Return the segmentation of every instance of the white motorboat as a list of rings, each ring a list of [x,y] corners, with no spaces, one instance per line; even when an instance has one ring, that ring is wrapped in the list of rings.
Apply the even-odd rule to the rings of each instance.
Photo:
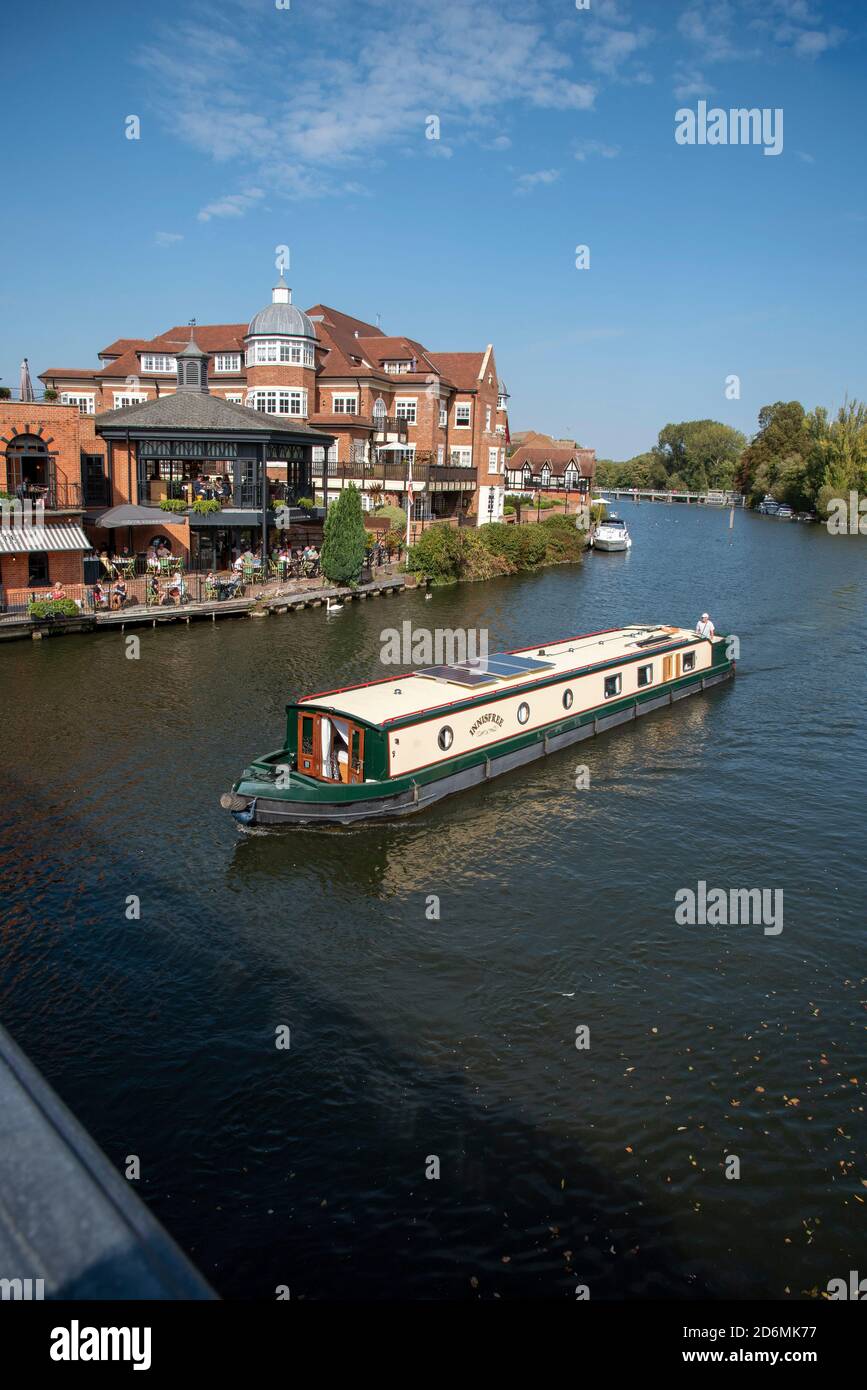
[[[627,529],[626,522],[621,518],[611,515],[599,523],[593,536],[592,541],[593,548],[604,551],[625,551],[632,547],[632,541]]]

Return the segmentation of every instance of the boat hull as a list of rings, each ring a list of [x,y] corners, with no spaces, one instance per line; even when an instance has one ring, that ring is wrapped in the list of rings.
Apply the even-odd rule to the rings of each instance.
[[[454,771],[422,779],[401,779],[402,785],[389,795],[388,784],[378,784],[379,793],[343,801],[312,801],[292,800],[291,787],[280,797],[259,793],[247,796],[237,792],[225,795],[223,803],[241,826],[351,825],[364,822],[399,818],[416,813],[454,793],[484,784],[494,778],[601,733],[722,683],[735,675],[733,663],[722,669],[712,669],[692,679],[686,679],[660,693],[631,699],[625,708],[590,713],[572,727],[554,732],[542,727],[521,746],[505,749],[498,755],[492,747],[490,755]],[[363,793],[365,786],[355,789]]]
[[[625,551],[630,548],[631,541],[627,539],[608,539],[595,537],[593,544],[593,549],[612,552]]]

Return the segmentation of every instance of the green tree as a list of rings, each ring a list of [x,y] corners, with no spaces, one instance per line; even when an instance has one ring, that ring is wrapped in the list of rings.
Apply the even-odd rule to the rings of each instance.
[[[654,451],[664,466],[670,485],[674,474],[684,483],[687,489],[700,491],[708,488],[724,488],[730,485],[741,453],[746,443],[746,438],[741,432],[723,423],[709,419],[667,424],[660,432]]]
[[[794,461],[800,459],[803,465],[810,451],[811,441],[803,406],[798,401],[778,402],[761,408],[758,418],[758,432],[741,454],[736,475],[737,486],[754,502],[758,502],[769,491],[775,496],[784,462],[787,481],[785,486],[795,499],[791,505],[808,505],[807,495],[798,495],[794,477],[798,470]],[[777,500],[792,500],[788,496]]]
[[[321,567],[324,574],[333,584],[356,584],[361,574],[365,556],[365,533],[360,496],[355,486],[351,484],[342,490],[336,502],[329,507],[324,528],[324,537],[321,555]]]
[[[830,421],[825,407],[818,407],[805,418],[810,441],[805,470],[805,488],[811,505],[825,515],[832,498],[846,498],[851,490],[862,494],[867,492],[867,406],[863,403],[846,401],[839,409],[835,418]]]

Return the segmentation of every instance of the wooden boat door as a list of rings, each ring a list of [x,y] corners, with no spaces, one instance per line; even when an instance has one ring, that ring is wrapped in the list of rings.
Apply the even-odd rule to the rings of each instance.
[[[321,732],[320,727],[321,715],[310,713],[299,713],[298,718],[297,765],[299,771],[315,777],[321,777]]]
[[[349,756],[349,783],[355,783],[364,782],[364,729],[349,723],[349,739],[350,743]]]

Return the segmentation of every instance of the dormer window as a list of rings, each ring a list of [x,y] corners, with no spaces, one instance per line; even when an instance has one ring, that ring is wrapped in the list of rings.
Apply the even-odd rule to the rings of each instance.
[[[142,371],[157,373],[173,373],[177,371],[176,357],[162,354],[142,354]]]
[[[225,353],[221,354],[216,354],[214,361],[214,369],[216,373],[235,373],[240,372],[241,366],[241,358],[240,353]]]
[[[410,372],[412,364],[410,360],[387,360],[382,363],[383,370],[389,373],[396,374],[405,374]]]

